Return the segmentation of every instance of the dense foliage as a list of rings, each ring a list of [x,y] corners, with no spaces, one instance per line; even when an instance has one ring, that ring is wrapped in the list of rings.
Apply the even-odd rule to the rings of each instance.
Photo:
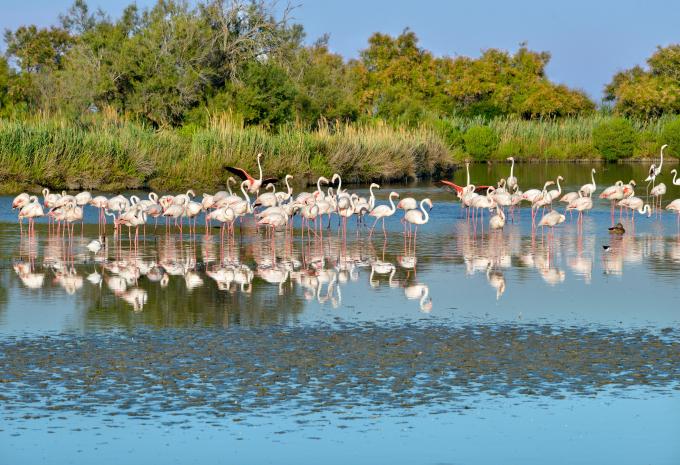
[[[481,161],[488,159],[491,154],[495,151],[499,143],[499,138],[494,129],[487,126],[474,126],[468,129],[463,138],[466,152],[472,156],[474,160]]]
[[[638,66],[615,75],[612,81],[605,89],[607,100],[614,101],[616,111],[622,115],[641,118],[649,118],[658,117],[664,114],[680,114],[680,44],[675,44],[664,48],[660,47],[647,61],[648,71]]]
[[[627,120],[623,118],[615,118],[598,124],[593,130],[593,143],[595,147],[607,161],[615,161],[622,158],[630,157],[633,153],[636,141],[636,133],[631,123]]]
[[[189,123],[204,125],[210,114],[227,111],[239,116],[245,124],[276,128],[290,123],[312,128],[322,120],[343,122],[379,118],[411,126],[453,114],[493,116],[513,115],[526,119],[583,115],[593,111],[594,105],[584,93],[551,83],[544,73],[550,57],[548,52],[532,52],[523,44],[515,54],[491,48],[475,59],[466,57],[436,57],[418,45],[416,34],[408,29],[396,37],[375,33],[357,60],[347,61],[328,50],[327,37],[305,46],[302,26],[290,23],[287,10],[276,16],[273,6],[263,1],[244,3],[233,0],[204,0],[191,7],[186,1],[160,0],[149,10],[141,10],[133,3],[115,20],[100,12],[91,14],[85,0],[77,0],[56,26],[41,28],[31,25],[5,32],[6,56],[17,72],[12,74],[5,61],[0,62],[0,95],[4,109],[22,102],[27,111],[40,110],[78,119],[83,113],[108,107],[119,114],[156,127],[180,126]]]

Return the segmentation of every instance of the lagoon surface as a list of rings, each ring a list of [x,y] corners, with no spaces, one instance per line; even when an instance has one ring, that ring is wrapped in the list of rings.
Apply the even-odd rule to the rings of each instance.
[[[611,237],[609,204],[598,200],[579,234],[574,217],[556,228],[554,235],[532,230],[529,208],[522,208],[500,233],[470,225],[454,195],[430,183],[382,186],[377,201],[383,204],[390,190],[435,201],[430,222],[419,230],[415,253],[405,245],[398,214],[387,221],[387,238],[378,228],[372,238],[351,219],[346,239],[337,233],[337,216],[322,238],[303,239],[297,222],[292,242],[277,232],[274,244],[249,219],[237,229],[234,243],[221,243],[218,233],[206,238],[201,220],[196,237],[148,225],[136,248],[124,235],[117,246],[110,228],[107,248],[96,255],[85,247],[97,234],[97,210],[89,208],[82,237],[78,225],[73,243],[50,234],[46,223],[37,224],[35,240],[20,235],[9,196],[0,200],[0,462],[10,464],[139,464],[158,463],[499,464],[557,463],[680,464],[680,235],[674,214],[623,220],[627,234]],[[589,181],[590,164],[516,165],[520,187],[528,190],[562,173],[565,193]],[[597,165],[598,192],[618,179],[645,179],[646,165]],[[473,182],[486,185],[507,174],[508,165],[474,166]],[[666,203],[680,194],[665,172]],[[456,172],[454,181],[465,185],[465,172]],[[365,196],[366,187],[350,187]],[[636,195],[646,195],[640,181]]]

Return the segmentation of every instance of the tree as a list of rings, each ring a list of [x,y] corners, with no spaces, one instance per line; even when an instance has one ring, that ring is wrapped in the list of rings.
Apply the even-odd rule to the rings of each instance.
[[[422,113],[439,100],[434,97],[441,93],[438,89],[441,85],[440,75],[436,72],[438,68],[435,59],[430,52],[418,47],[418,39],[412,31],[406,30],[395,38],[385,34],[376,33],[369,38],[369,47],[361,52],[359,61],[352,63],[352,71],[355,77],[357,97],[363,112],[369,115],[395,119],[407,112]]]
[[[480,114],[490,117],[502,115],[517,115],[528,119],[550,117],[574,116],[591,112],[594,108],[594,103],[582,92],[570,89],[565,86],[553,84],[546,78],[545,69],[550,59],[550,54],[546,52],[535,52],[528,50],[523,43],[513,56],[505,51],[494,49],[485,50],[479,60],[461,56],[452,61],[450,67],[451,78],[446,92],[454,99],[456,108],[460,113],[471,116]]]
[[[357,119],[359,111],[353,93],[353,86],[349,69],[341,56],[330,52],[327,46],[327,37],[323,37],[310,47],[299,47],[293,54],[288,64],[287,72],[296,87],[295,111],[299,120],[309,126],[314,126],[322,119],[329,121],[353,121]]]
[[[243,117],[245,124],[254,124],[272,128],[292,120],[293,114],[293,103],[296,93],[294,86],[284,71],[275,64],[254,62],[248,65],[242,77],[242,84],[234,87],[233,98],[235,110]]]
[[[614,109],[618,114],[646,119],[659,117],[665,114],[680,114],[680,44],[674,44],[667,47],[658,47],[656,52],[647,60],[648,71],[639,66],[617,73],[605,88],[605,101],[615,102]]]
[[[9,91],[10,69],[6,59],[4,57],[0,57],[0,111],[8,105],[9,99]]]

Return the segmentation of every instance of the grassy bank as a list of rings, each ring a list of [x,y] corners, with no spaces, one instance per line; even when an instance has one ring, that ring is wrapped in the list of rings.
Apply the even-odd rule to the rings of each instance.
[[[298,182],[312,181],[317,176],[340,172],[348,181],[395,180],[407,178],[436,176],[450,170],[455,164],[471,158],[478,159],[479,142],[470,137],[472,128],[489,127],[492,145],[485,146],[486,139],[481,142],[482,159],[499,160],[512,156],[521,161],[601,160],[602,156],[593,141],[593,129],[612,119],[601,114],[586,118],[543,121],[528,121],[501,118],[489,121],[455,118],[413,128],[404,128],[377,122],[360,125],[323,126],[313,131],[285,128],[275,133],[256,127],[245,127],[226,116],[213,118],[206,127],[187,127],[171,130],[158,131],[114,118],[99,117],[89,122],[76,123],[56,118],[38,118],[28,121],[0,120],[0,188],[7,193],[23,189],[36,190],[42,186],[58,189],[96,189],[109,191],[145,187],[163,190],[176,190],[185,188],[214,189],[225,184],[225,165],[241,166],[253,173],[257,171],[255,155],[262,151],[265,174],[281,177],[290,172]],[[656,157],[670,119],[649,123],[633,123],[635,140],[628,158],[641,159]]]
[[[258,128],[244,128],[223,118],[213,120],[207,128],[154,131],[131,123],[82,126],[54,120],[27,122],[0,121],[0,184],[5,192],[46,186],[56,189],[90,189],[115,190],[144,187],[167,190],[191,187],[211,189],[224,185],[227,175],[223,167],[228,164],[242,167],[257,174],[256,154],[262,151],[265,175],[282,177],[287,173],[292,173],[297,181],[338,172],[350,181],[387,180],[429,176],[452,168],[452,161],[446,145],[433,130],[423,128],[411,130],[397,129],[384,125],[342,127],[334,131],[324,128],[311,132],[286,129],[274,134]]]

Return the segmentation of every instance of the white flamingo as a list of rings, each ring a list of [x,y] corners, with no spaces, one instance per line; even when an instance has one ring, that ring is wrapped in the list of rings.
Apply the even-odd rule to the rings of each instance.
[[[591,183],[585,184],[580,188],[580,192],[586,197],[591,197],[596,190],[597,186],[594,177],[594,175],[596,172],[595,168],[591,169],[591,178],[592,182]]]
[[[409,210],[404,216],[404,220],[411,225],[415,225],[415,231],[413,237],[413,252],[415,255],[415,249],[417,241],[417,234],[418,226],[426,224],[429,220],[429,216],[428,211],[425,210],[424,205],[428,204],[430,211],[433,207],[432,202],[428,197],[420,201],[420,209]],[[409,228],[409,243],[411,234],[410,227]]]
[[[368,215],[375,217],[376,219],[373,225],[370,230],[369,237],[371,237],[378,220],[382,219],[382,224],[383,228],[384,236],[387,237],[385,227],[385,218],[393,215],[396,211],[396,207],[393,200],[393,197],[399,197],[399,193],[392,191],[389,195],[390,206],[385,205],[381,205],[374,207]]]

